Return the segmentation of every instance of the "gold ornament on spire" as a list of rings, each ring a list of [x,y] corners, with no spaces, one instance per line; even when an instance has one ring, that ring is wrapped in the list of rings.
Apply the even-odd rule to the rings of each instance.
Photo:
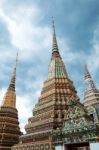
[[[5,94],[2,104],[2,106],[7,107],[11,107],[16,108],[16,95],[15,91],[16,77],[16,70],[18,59],[18,53],[17,53],[15,66],[13,72],[12,77],[9,84],[7,91]]]

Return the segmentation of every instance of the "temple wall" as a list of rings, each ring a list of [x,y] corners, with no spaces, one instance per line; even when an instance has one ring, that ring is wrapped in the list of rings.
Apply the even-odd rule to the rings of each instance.
[[[36,142],[32,144],[31,143],[29,144],[19,144],[11,148],[11,150],[54,150],[54,146],[53,148],[51,143],[36,143]]]

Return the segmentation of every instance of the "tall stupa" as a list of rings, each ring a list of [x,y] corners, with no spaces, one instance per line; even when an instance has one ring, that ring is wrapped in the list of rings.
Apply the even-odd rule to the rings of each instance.
[[[32,116],[28,119],[28,123],[25,126],[26,134],[20,136],[20,140],[19,144],[18,144],[13,147],[12,146],[12,150],[18,150],[16,149],[24,150],[22,149],[31,150],[54,150],[53,140],[52,137],[52,133],[53,129],[61,128],[64,122],[68,117],[68,114],[66,113],[67,109],[67,105],[71,104],[71,100],[74,104],[76,100],[76,102],[79,102],[79,98],[77,95],[77,93],[72,81],[70,79],[67,72],[63,61],[60,54],[58,46],[56,37],[54,21],[52,21],[53,36],[52,37],[52,53],[50,62],[48,70],[48,77],[43,86],[40,97],[37,104],[36,104],[34,109],[33,110],[33,116]]]
[[[88,69],[88,68],[86,63],[84,67],[84,73],[85,71],[84,76],[84,105],[87,109],[89,114],[92,118],[94,118],[95,123],[99,123],[99,91],[95,84],[95,83]]]
[[[16,94],[15,90],[16,74],[16,66],[17,65],[15,65],[11,80],[8,87],[4,97],[2,103],[0,107],[0,150],[11,150],[11,148],[13,145],[18,143],[20,134],[21,133],[20,131],[18,117],[18,112],[16,108]],[[17,58],[16,60],[16,64],[17,64]]]

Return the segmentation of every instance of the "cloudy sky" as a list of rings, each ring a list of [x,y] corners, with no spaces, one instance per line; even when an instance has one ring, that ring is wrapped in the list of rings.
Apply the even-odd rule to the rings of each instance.
[[[16,55],[17,51],[19,54],[19,58],[17,70],[17,81],[16,85],[17,101],[17,106],[19,113],[20,126],[21,126],[23,132],[23,128],[27,121],[27,118],[32,115],[32,110],[37,102],[40,95],[40,92],[44,82],[47,78],[48,70],[48,65],[50,61],[51,53],[52,40],[51,17],[54,16],[55,20],[56,30],[58,43],[61,55],[63,59],[67,69],[70,78],[74,83],[82,102],[83,100],[83,88],[84,90],[83,75],[84,77],[83,68],[84,62],[86,62],[93,77],[96,82],[96,85],[99,86],[99,76],[98,78],[99,71],[98,67],[99,63],[99,41],[99,1],[97,0],[50,0],[0,0],[0,101],[2,101],[5,92],[9,83],[15,62]]]

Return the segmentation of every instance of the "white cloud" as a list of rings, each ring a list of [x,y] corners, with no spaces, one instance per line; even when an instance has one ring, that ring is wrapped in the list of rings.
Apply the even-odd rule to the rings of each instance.
[[[33,6],[21,6],[18,8],[12,13],[11,14],[6,12],[5,9],[1,8],[0,11],[0,18],[5,22],[9,32],[11,36],[11,41],[12,45],[16,47],[19,50],[21,50],[21,53],[19,53],[23,55],[22,59],[24,57],[30,57],[34,54],[39,52],[38,51],[42,50],[44,54],[44,52],[45,48],[49,46],[50,32],[49,28],[46,26],[42,26],[44,27],[39,26],[37,22],[38,22],[38,19],[36,18],[40,18],[41,12],[40,13],[40,8],[35,5]]]
[[[89,58],[89,64],[92,71],[94,72],[98,69],[99,65],[99,22],[98,22],[96,27],[93,33],[92,45],[93,44],[91,56],[90,54]]]
[[[23,95],[21,96],[17,95],[17,100],[16,104],[18,104],[16,106],[18,110],[19,119],[20,123],[20,127],[22,132],[25,132],[24,127],[28,119],[28,118],[32,116],[32,112],[30,106],[30,102],[28,101],[31,101],[31,97],[27,96],[28,95]],[[32,104],[32,108],[33,106],[35,104]]]
[[[63,58],[66,63],[67,65],[67,63],[71,63],[75,61],[75,60],[79,60],[79,56],[80,54],[71,50],[69,44],[68,45],[68,40],[66,39],[64,39],[60,38],[62,39],[59,38],[58,42],[59,40],[58,44],[59,42],[59,47],[61,48],[60,52],[62,53]]]
[[[0,0],[0,7],[2,7],[6,0]]]

